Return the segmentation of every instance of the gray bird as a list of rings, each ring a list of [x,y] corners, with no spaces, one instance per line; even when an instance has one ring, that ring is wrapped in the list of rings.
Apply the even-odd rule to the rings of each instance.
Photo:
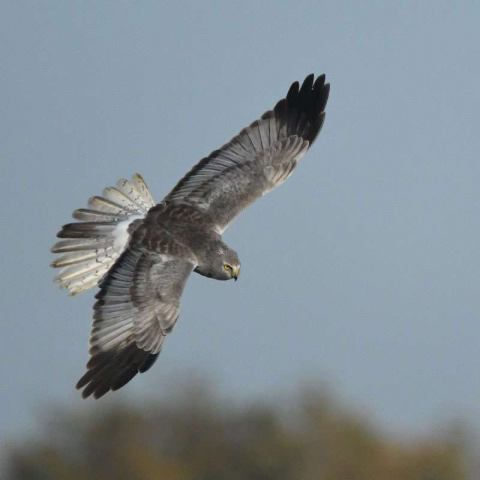
[[[222,241],[222,234],[236,216],[257,199],[280,185],[291,175],[299,160],[314,142],[324,123],[329,84],[325,84],[325,74],[315,79],[313,74],[305,78],[301,88],[298,82],[293,83],[284,99],[223,146],[199,162],[157,206],[142,178],[138,173],[129,181],[122,178],[116,186],[104,190],[103,195],[90,198],[88,208],[74,211],[73,216],[77,222],[64,225],[56,237],[61,239],[52,247],[52,252],[59,255],[51,266],[62,268],[54,280],[75,295],[98,285],[100,289],[96,296],[87,371],[77,384],[77,389],[83,389],[82,396],[99,398],[109,391],[120,389],[138,373],[146,372],[155,362],[162,348],[167,334],[171,332],[179,316],[181,294],[192,271],[217,280],[238,279],[240,263],[237,253]]]

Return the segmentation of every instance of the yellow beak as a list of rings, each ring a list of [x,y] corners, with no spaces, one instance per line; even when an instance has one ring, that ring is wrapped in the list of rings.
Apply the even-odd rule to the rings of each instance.
[[[234,278],[236,282],[237,280],[239,275],[240,267],[241,266],[235,266],[233,269],[233,278]]]

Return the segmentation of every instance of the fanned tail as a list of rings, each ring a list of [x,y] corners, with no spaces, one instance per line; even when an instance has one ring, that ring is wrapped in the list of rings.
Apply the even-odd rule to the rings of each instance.
[[[110,187],[105,189],[102,196],[95,196],[89,199],[88,208],[75,210],[72,217],[79,221],[63,226],[56,236],[62,239],[53,246],[51,251],[59,255],[56,260],[50,265],[55,268],[62,268],[54,280],[63,289],[68,289],[71,295],[75,295],[94,287],[99,283],[128,244],[130,224],[136,220],[144,218],[149,209],[155,205],[154,201],[145,182],[139,174],[135,174],[131,181],[123,179],[119,180],[116,187]]]

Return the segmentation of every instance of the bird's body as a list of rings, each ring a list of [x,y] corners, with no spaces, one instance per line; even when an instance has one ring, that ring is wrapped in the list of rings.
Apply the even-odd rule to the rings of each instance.
[[[61,256],[51,265],[62,268],[56,279],[62,288],[68,288],[73,295],[98,285],[101,289],[96,296],[89,362],[86,373],[77,384],[77,388],[84,388],[83,397],[93,394],[97,398],[128,383],[138,372],[142,373],[152,366],[161,350],[166,336],[172,330],[179,316],[180,300],[186,282],[192,271],[217,280],[237,279],[240,267],[238,255],[222,241],[222,234],[232,220],[245,208],[258,198],[282,184],[290,175],[318,134],[323,124],[329,89],[324,76],[315,79],[310,74],[301,87],[295,82],[284,99],[221,148],[199,162],[157,206],[153,200],[143,179],[137,174],[130,180],[120,180],[115,187],[105,189],[102,197],[91,197],[88,209],[75,210],[74,217],[78,222],[65,225],[57,236],[62,239],[51,250]]]
[[[232,276],[224,275],[225,269],[220,270],[220,275],[215,276],[216,271],[211,264],[216,257],[223,257],[228,250],[233,256],[237,255],[222,241],[221,235],[216,230],[214,221],[206,214],[191,205],[168,201],[157,205],[148,212],[144,220],[135,225],[131,233],[130,246],[148,250],[146,251],[168,254],[190,261],[195,266],[194,271],[204,276],[221,280],[228,280]],[[231,258],[228,265],[234,264],[239,266],[238,258]],[[222,256],[214,254],[217,253],[223,252]]]

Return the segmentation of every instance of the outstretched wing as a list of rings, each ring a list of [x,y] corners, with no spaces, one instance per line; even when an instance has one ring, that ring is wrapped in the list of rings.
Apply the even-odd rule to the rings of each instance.
[[[130,381],[136,374],[145,372],[152,366],[161,351],[166,334],[172,330],[179,315],[180,300],[186,281],[195,266],[193,262],[172,256],[129,248],[121,256],[101,284],[94,308],[94,319],[90,342],[90,359],[87,365],[88,372],[78,381],[77,389],[84,388],[82,395],[85,399],[92,394],[98,399],[110,390],[117,390]]]
[[[243,130],[228,143],[199,162],[176,186],[165,199],[172,201],[178,200],[188,202],[195,205],[214,219],[218,231],[222,233],[236,215],[258,198],[281,184],[290,176],[299,160],[313,143],[321,129],[325,118],[324,110],[328,99],[329,84],[325,84],[325,75],[319,76],[315,81],[313,73],[307,77],[300,88],[298,82],[293,83],[286,97],[278,102],[274,109],[265,113],[262,117]]]

